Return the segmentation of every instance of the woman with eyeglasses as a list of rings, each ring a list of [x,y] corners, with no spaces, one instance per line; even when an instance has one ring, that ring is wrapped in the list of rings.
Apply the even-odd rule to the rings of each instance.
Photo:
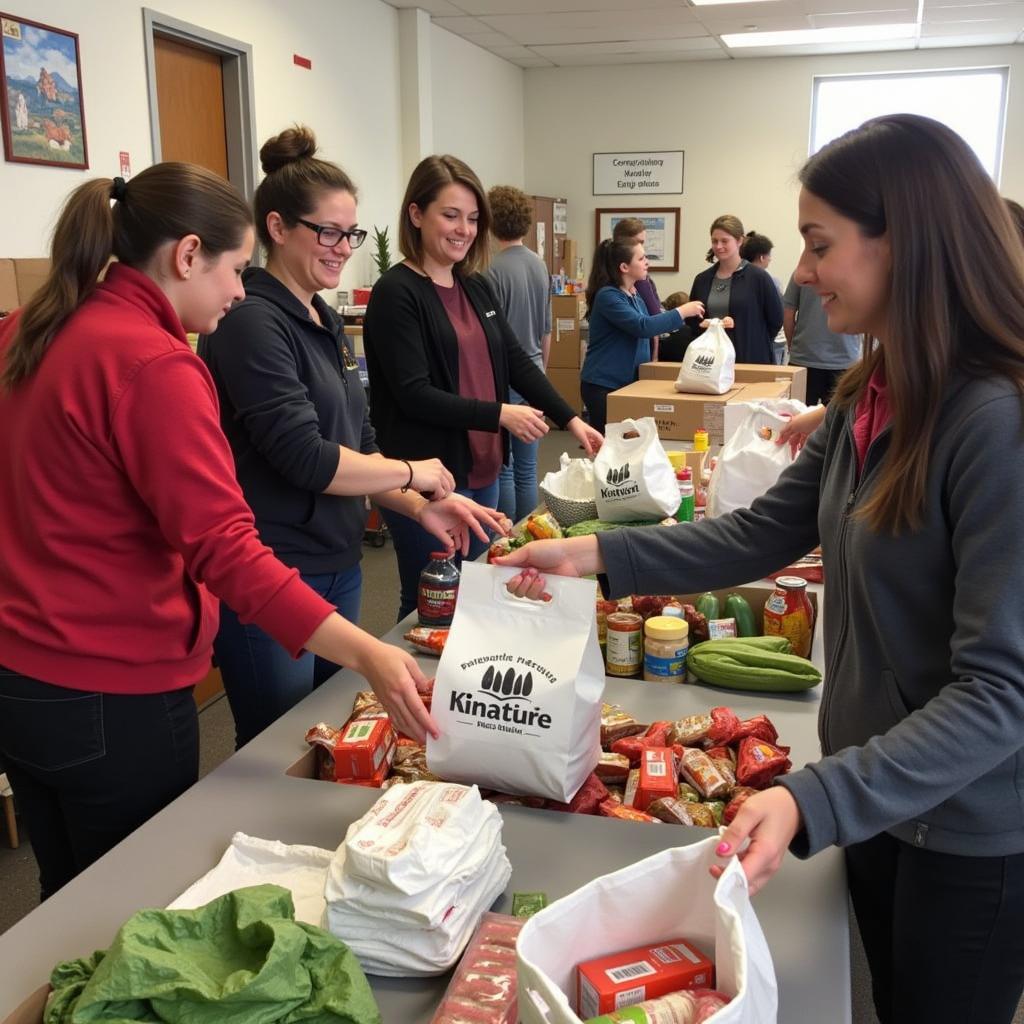
[[[417,524],[443,548],[468,550],[470,532],[487,539],[481,525],[500,530],[498,517],[453,493],[455,480],[439,459],[386,459],[379,453],[356,363],[338,318],[317,293],[337,288],[344,264],[367,236],[357,225],[356,187],[336,164],[316,158],[316,137],[307,127],[294,127],[265,142],[260,154],[265,176],[254,197],[256,229],[267,254],[266,269],[251,267],[244,274],[246,297],[225,316],[215,334],[203,339],[200,350],[217,384],[223,428],[231,444],[239,483],[255,517],[261,539],[350,622],[358,621],[361,592],[361,544],[365,526],[365,497]],[[337,664],[307,654],[295,661],[275,640],[255,625],[242,623],[234,610],[224,606],[214,649],[235,720],[237,746],[242,746],[336,671]]]

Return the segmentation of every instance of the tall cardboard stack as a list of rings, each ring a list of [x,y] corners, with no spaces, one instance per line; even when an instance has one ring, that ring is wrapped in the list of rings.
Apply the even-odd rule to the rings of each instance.
[[[582,340],[581,323],[585,318],[585,297],[581,294],[551,296],[552,339],[547,374],[553,386],[578,415],[582,409],[579,384],[580,367],[582,362]]]

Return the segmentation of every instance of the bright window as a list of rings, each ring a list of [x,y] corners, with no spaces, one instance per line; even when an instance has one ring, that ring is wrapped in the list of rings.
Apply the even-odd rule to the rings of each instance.
[[[1008,67],[842,76],[819,76],[814,78],[810,154],[814,153],[831,140],[871,118],[890,113],[913,113],[927,116],[944,123],[958,133],[972,148],[987,171],[998,184],[1001,169],[1008,79]]]

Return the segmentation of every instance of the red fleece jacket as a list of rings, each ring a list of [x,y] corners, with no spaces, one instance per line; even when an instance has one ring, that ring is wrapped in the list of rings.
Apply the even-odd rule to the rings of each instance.
[[[295,655],[333,609],[259,541],[252,515],[237,485],[230,449],[220,428],[215,387],[202,361],[189,348],[180,322],[163,292],[144,274],[115,263],[102,283],[57,333],[34,376],[0,398],[0,666],[68,688],[121,693],[154,693],[192,685],[207,672],[218,619],[217,594],[245,620],[255,622]],[[0,322],[0,361],[15,334],[17,314]]]

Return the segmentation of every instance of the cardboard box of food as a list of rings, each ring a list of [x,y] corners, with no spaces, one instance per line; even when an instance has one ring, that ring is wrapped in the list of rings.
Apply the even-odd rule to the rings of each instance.
[[[547,373],[548,379],[562,398],[567,402],[578,416],[582,410],[582,401],[580,393],[580,380],[578,368],[565,368],[548,366]]]
[[[674,390],[674,380],[642,379],[608,395],[607,422],[618,422],[628,418],[654,417],[660,439],[666,440],[692,440],[696,429],[703,426],[708,432],[710,445],[722,445],[725,440],[725,407],[730,403],[787,397],[791,386],[788,380],[739,385],[722,395],[704,395],[682,394]]]
[[[793,365],[784,366],[753,364],[736,364],[735,385],[781,381],[787,381],[790,385],[790,394],[782,397],[789,397],[802,401],[806,401],[807,377],[807,368]],[[647,362],[639,366],[639,380],[651,379],[676,381],[682,363],[678,362]]]
[[[585,299],[583,295],[551,295],[552,340],[548,365],[549,369],[578,369],[581,364],[581,321],[585,316]]]

